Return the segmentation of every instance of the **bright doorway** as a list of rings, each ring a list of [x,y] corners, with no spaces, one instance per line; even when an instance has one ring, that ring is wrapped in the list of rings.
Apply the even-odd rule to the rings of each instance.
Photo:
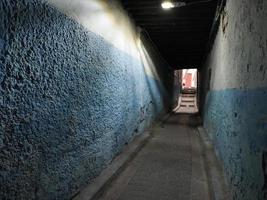
[[[198,81],[198,70],[196,69],[182,69],[184,70],[179,70],[179,74],[182,76],[178,77],[182,80],[178,81],[181,83],[180,90],[177,101],[178,103],[177,107],[174,110],[174,112],[179,113],[197,113],[198,111],[197,101]]]

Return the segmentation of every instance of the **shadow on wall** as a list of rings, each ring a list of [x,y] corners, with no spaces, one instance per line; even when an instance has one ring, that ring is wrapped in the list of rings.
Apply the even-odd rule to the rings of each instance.
[[[168,70],[168,66],[166,62],[162,62],[163,60],[159,63],[156,65],[149,54],[145,46],[144,47],[144,42],[139,42],[139,48],[140,56],[143,68],[143,71],[147,74],[146,79],[146,84],[147,84],[149,88],[149,92],[151,95],[152,102],[158,102],[155,104],[153,104],[153,108],[155,111],[155,113],[159,112],[161,109],[159,106],[162,101],[166,107],[170,106],[170,102],[166,103],[170,100],[170,95],[167,94],[167,90],[166,90],[168,86],[164,85],[165,84],[160,81],[162,80],[160,74],[164,73],[157,68],[166,68],[166,72]],[[153,82],[154,81],[152,77],[156,80],[156,85],[151,83],[151,77]],[[157,56],[154,51],[154,56],[156,57]],[[156,91],[161,93],[155,93]],[[169,77],[170,75],[172,73],[169,73]],[[154,88],[156,87],[157,89]]]

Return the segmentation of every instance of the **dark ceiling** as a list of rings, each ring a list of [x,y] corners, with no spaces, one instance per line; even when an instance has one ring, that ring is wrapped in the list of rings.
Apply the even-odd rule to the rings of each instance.
[[[184,0],[183,2],[189,3],[189,6],[175,8],[168,10],[163,10],[161,7],[162,0],[120,0],[123,6],[136,25],[142,28],[149,36],[155,44],[162,55],[171,66],[176,69],[189,68],[198,68],[202,62],[206,52],[207,42],[208,42],[217,4],[217,0],[213,0],[202,2],[203,3],[191,4],[202,0]]]

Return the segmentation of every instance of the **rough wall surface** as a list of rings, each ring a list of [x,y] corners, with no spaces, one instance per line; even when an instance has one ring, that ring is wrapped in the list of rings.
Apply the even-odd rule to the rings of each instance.
[[[68,199],[83,185],[99,174],[102,170],[122,148],[128,142],[136,135],[141,133],[161,113],[168,108],[168,92],[165,88],[170,70],[165,72],[165,76],[156,76],[146,73],[146,68],[162,73],[167,70],[166,63],[159,58],[155,59],[144,49],[147,44],[142,44],[145,57],[137,58],[117,48],[94,32],[90,32],[78,23],[42,0],[1,0],[0,5],[0,149],[0,199]]]
[[[224,164],[224,168],[235,200],[260,200],[267,199],[267,109],[267,29],[266,25],[267,15],[267,1],[261,0],[238,0],[232,1],[228,0],[226,5],[224,14],[222,12],[220,28],[212,49],[202,72],[203,80],[204,84],[202,89],[206,92],[205,104],[203,112],[204,120],[204,125],[210,135],[213,139],[218,153]]]
[[[182,85],[182,70],[175,70],[174,75],[174,86],[173,90],[174,88],[173,95],[173,103],[175,109],[178,105],[178,101],[180,97],[181,93]]]

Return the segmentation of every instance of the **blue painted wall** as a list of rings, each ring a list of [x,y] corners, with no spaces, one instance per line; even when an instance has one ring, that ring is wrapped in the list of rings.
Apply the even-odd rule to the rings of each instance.
[[[246,200],[259,199],[263,199],[264,192],[264,184],[266,174],[264,175],[266,169],[265,162],[266,164],[267,142],[267,100],[267,88],[260,88],[262,89],[250,90],[245,90],[231,89],[220,91],[209,92],[206,100],[206,104],[204,116],[204,126],[212,138],[216,147],[219,157],[223,160],[226,174],[233,191],[234,199]]]
[[[202,77],[202,90],[203,94],[202,105],[202,112],[204,120],[204,126],[214,142],[217,153],[223,164],[227,180],[230,186],[232,194],[234,200],[263,200],[267,199],[267,53],[267,32],[266,23],[267,15],[266,11],[267,7],[267,2],[260,0],[252,0],[244,1],[238,0],[236,1],[227,1],[225,9],[221,16],[221,23],[211,51],[201,72]]]
[[[85,29],[74,21],[50,6],[45,1],[33,0],[22,0],[18,1],[2,0],[0,4],[0,145],[0,199],[69,199],[78,189],[100,173],[105,166],[119,153],[124,145],[132,140],[134,136],[140,134],[154,120],[167,110],[169,106],[168,100],[171,89],[170,82],[172,76],[164,61],[157,58],[154,64],[160,73],[165,73],[160,79],[146,74],[143,63],[139,60],[118,49],[98,35]]]

